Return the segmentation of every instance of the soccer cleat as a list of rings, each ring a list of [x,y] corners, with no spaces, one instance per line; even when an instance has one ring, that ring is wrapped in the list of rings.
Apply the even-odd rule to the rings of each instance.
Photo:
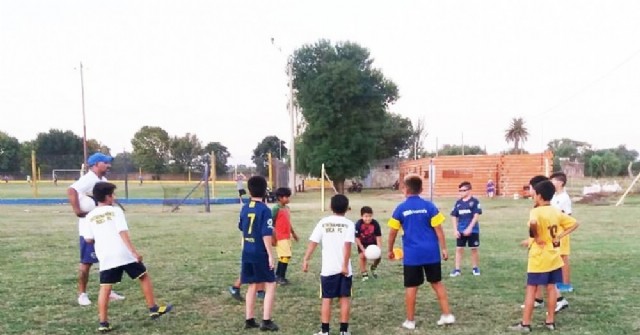
[[[328,332],[324,332],[320,331],[320,332],[315,333],[312,335],[329,335],[329,334]]]
[[[472,270],[472,274],[475,276],[480,276],[480,271],[478,267],[474,267]]]
[[[523,325],[522,322],[520,322],[512,326],[509,326],[508,329],[512,331],[523,332],[531,332],[531,326],[529,325]]]
[[[150,309],[150,313],[149,315],[151,319],[156,319],[165,314],[170,312],[173,308],[174,307],[170,304],[166,305],[158,306],[157,305],[151,308]]]
[[[551,331],[557,330],[556,329],[555,323],[549,323],[545,322],[544,325],[544,327]]]
[[[104,333],[110,332],[112,329],[112,328],[108,322],[100,322],[98,329],[99,332]]]
[[[278,285],[285,286],[290,284],[290,283],[286,278],[278,277],[276,280],[276,282]]]
[[[413,330],[416,328],[415,323],[415,321],[405,320],[402,325],[402,327],[406,329]]]
[[[109,297],[110,301],[115,301],[124,300],[125,298],[125,297],[113,291],[112,290]]]
[[[91,302],[89,298],[88,297],[87,293],[80,293],[77,299],[79,305],[84,306],[92,305],[91,304]]]
[[[265,291],[257,291],[256,294],[257,298],[262,299],[260,300],[264,300],[265,296]]]
[[[278,331],[279,329],[279,327],[274,322],[270,321],[265,321],[263,320],[260,326],[260,330],[263,331]]]
[[[539,302],[540,301],[534,301],[534,308],[539,308],[544,306],[544,302],[543,301]],[[523,303],[520,307],[523,309],[525,308],[525,306]]]
[[[454,277],[461,276],[461,271],[459,269],[455,269],[450,273],[450,277]]]
[[[239,301],[243,301],[244,300],[240,293],[240,288],[237,288],[233,286],[229,286],[228,290],[229,290],[230,295],[235,299]]]
[[[368,281],[369,280],[369,276],[367,274],[363,274],[362,278],[362,282]]]
[[[245,324],[244,329],[247,329],[260,328],[260,325],[256,322],[254,318],[247,320],[245,320]]]
[[[556,304],[555,313],[557,313],[569,307],[569,304],[567,299],[561,299],[563,300],[558,300]]]
[[[439,326],[448,325],[455,323],[455,318],[453,314],[444,315],[444,313],[437,322],[438,327]]]

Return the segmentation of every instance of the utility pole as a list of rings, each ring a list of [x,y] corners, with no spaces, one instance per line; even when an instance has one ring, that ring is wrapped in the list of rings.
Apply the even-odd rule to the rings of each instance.
[[[83,165],[83,175],[87,168],[87,145],[86,126],[85,103],[84,95],[83,72],[83,66],[81,61],[80,63],[80,67],[81,87],[82,107],[83,127],[83,158],[84,156]]]
[[[289,182],[292,194],[295,194],[297,190],[296,187],[296,172],[295,149],[295,115],[293,83],[293,58],[290,56],[288,60],[287,73],[289,81],[289,101],[288,105],[290,120],[291,141],[290,146],[290,159],[291,173],[289,177]]]

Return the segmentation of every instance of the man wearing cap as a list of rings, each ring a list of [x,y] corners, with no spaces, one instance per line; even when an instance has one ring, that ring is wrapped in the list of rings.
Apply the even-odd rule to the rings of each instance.
[[[83,236],[87,226],[86,222],[84,218],[87,213],[80,208],[80,198],[91,196],[94,185],[99,182],[107,182],[106,174],[110,168],[113,157],[99,152],[90,156],[87,161],[89,167],[89,171],[72,184],[67,190],[68,199],[73,211],[78,218],[79,230],[80,252],[80,258],[78,284],[78,303],[83,306],[92,304],[87,294],[86,290],[90,268],[93,264],[98,262],[95,253],[94,245],[86,242]],[[112,291],[110,298],[112,300],[121,300],[125,298]]]

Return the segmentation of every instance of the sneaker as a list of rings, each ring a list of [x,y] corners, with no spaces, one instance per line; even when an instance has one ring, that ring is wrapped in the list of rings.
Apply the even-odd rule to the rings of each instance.
[[[569,304],[567,299],[565,297],[565,299],[557,301],[556,307],[555,309],[555,313],[557,313],[569,307]]]
[[[367,275],[363,275],[362,280],[362,282],[368,281],[369,280],[369,276]]]
[[[454,277],[461,276],[461,271],[459,269],[455,269],[450,273],[450,277]]]
[[[328,332],[324,332],[320,331],[320,332],[315,333],[312,335],[329,335],[329,334]]]
[[[340,332],[340,335],[351,335],[351,333],[347,331],[344,331]]]
[[[87,293],[80,293],[77,299],[79,305],[84,306],[92,305],[91,304],[91,302],[89,298],[88,297]]]
[[[448,325],[455,323],[455,318],[453,314],[444,315],[444,313],[437,322],[438,327],[439,326]]]
[[[270,321],[267,323],[268,322],[263,321],[260,326],[260,330],[263,331],[278,331],[279,329],[279,327],[274,322]]]
[[[115,301],[124,300],[125,298],[125,297],[119,294],[112,290],[109,297],[110,301]]]
[[[240,289],[232,286],[229,286],[228,291],[229,289],[229,292],[233,298],[239,301],[243,301],[244,300],[241,295],[240,293]]]
[[[534,308],[539,308],[544,306],[544,301],[540,302],[536,301],[534,301]],[[521,306],[521,309],[524,309],[525,305],[523,303]]]
[[[525,332],[531,332],[531,326],[529,325],[523,325],[522,322],[520,322],[512,326],[509,326],[508,329],[512,331]]]
[[[402,325],[403,328],[411,330],[414,330],[416,326],[415,325],[415,321],[405,320]]]
[[[480,271],[478,267],[474,267],[472,270],[472,274],[475,276],[480,276]]]
[[[282,278],[280,277],[276,279],[276,283],[279,285],[284,286],[291,284],[290,283],[286,278]]]
[[[370,272],[372,277],[377,280],[378,276],[376,272],[377,268],[372,266],[370,268]]]
[[[257,291],[256,295],[258,299],[264,300],[265,296],[265,291]]]
[[[110,332],[112,329],[111,325],[107,322],[102,322],[99,324],[98,331],[98,332],[105,333]]]
[[[245,320],[245,324],[244,329],[247,329],[260,328],[260,325],[252,318],[253,319]]]
[[[554,331],[556,329],[555,324],[556,323],[549,323],[545,322],[544,325],[544,327],[551,331]]]
[[[151,319],[156,319],[165,314],[170,312],[173,308],[174,307],[170,304],[166,305],[156,306],[152,308],[150,308],[150,312],[149,315]]]

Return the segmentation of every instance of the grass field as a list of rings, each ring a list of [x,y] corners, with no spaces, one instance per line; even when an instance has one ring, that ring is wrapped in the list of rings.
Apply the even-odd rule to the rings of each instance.
[[[232,299],[226,288],[238,276],[240,243],[236,227],[239,205],[217,205],[205,214],[200,206],[185,206],[177,213],[163,213],[161,207],[143,206],[127,206],[127,214],[133,242],[143,254],[153,280],[158,301],[175,303],[175,312],[156,321],[149,321],[138,283],[127,279],[115,288],[128,299],[110,304],[110,318],[116,334],[231,334],[256,333],[260,331],[243,331],[244,305]],[[380,278],[363,283],[355,276],[350,330],[354,334],[380,335],[385,334],[505,334],[507,326],[520,320],[526,264],[526,251],[517,244],[527,233],[524,225],[531,205],[529,200],[496,199],[483,201],[481,261],[482,277],[470,276],[468,253],[463,264],[463,276],[454,279],[447,276],[453,265],[452,259],[444,263],[445,281],[457,323],[447,328],[439,328],[434,324],[440,314],[433,292],[426,287],[419,291],[415,332],[400,329],[404,316],[402,269],[400,262],[383,261],[379,271]],[[0,334],[95,334],[97,324],[96,302],[98,287],[97,271],[93,271],[90,278],[90,295],[94,303],[91,307],[79,307],[76,302],[77,223],[68,206],[0,206]],[[640,223],[640,198],[631,198],[624,207],[576,205],[574,211],[582,226],[573,236],[572,268],[575,291],[566,295],[571,305],[556,318],[561,334],[638,334],[640,330],[638,297],[640,293],[638,230]],[[303,241],[294,245],[294,256],[287,273],[292,285],[278,288],[274,319],[281,327],[280,334],[311,334],[318,331],[320,302],[318,295],[320,251],[315,252],[310,273],[301,272],[301,259],[309,233],[317,220],[327,213],[320,212],[319,193],[305,193],[294,197],[291,204],[293,224]],[[385,191],[350,195],[352,211],[347,214],[352,219],[358,219],[360,206],[371,205],[379,222],[385,223],[394,207],[401,198],[399,194]],[[533,331],[542,333],[543,310],[535,310]],[[454,250],[451,224],[446,221],[447,245],[451,255]],[[454,199],[437,199],[436,203],[447,214]],[[337,330],[337,309],[333,310],[332,331]],[[386,243],[388,228],[383,224],[383,239]]]

